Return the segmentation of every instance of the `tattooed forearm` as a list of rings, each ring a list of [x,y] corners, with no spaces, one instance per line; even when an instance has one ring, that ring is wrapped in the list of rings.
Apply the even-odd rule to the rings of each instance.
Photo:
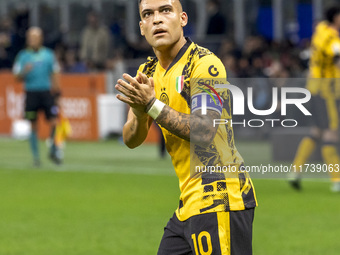
[[[220,119],[220,114],[215,111],[208,110],[207,115],[202,116],[199,111],[191,115],[178,112],[168,106],[165,106],[162,111],[160,115],[157,117],[156,122],[169,131],[175,135],[185,140],[202,145],[206,146],[210,144],[215,136],[218,126],[214,128],[213,121],[215,119]]]

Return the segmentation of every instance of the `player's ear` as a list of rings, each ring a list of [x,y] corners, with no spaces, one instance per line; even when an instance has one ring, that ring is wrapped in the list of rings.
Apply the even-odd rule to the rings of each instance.
[[[181,15],[181,26],[184,27],[187,25],[188,21],[188,16],[186,12],[182,12]]]
[[[140,28],[140,32],[142,36],[146,36],[145,35],[143,27],[142,21],[140,21],[139,24]]]

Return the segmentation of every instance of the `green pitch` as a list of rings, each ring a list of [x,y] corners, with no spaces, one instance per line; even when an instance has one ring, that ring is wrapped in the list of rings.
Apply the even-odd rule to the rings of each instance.
[[[177,206],[179,193],[177,179],[174,175],[169,158],[165,160],[158,159],[157,147],[146,145],[135,150],[130,150],[115,141],[95,143],[82,143],[70,142],[67,147],[65,164],[57,168],[46,159],[47,149],[41,142],[42,166],[39,170],[32,167],[27,143],[1,138],[0,145],[0,255],[72,255],[76,254],[87,255],[119,254],[124,255],[146,255],[155,254],[165,225]],[[298,193],[290,189],[284,180],[271,180],[255,179],[254,181],[260,206],[256,210],[254,226],[254,255],[285,255],[289,254],[300,255],[339,254],[340,220],[340,194],[329,193],[329,184],[325,181],[304,181],[304,192]],[[270,146],[265,143],[250,143],[238,142],[238,148],[248,164],[270,163]]]

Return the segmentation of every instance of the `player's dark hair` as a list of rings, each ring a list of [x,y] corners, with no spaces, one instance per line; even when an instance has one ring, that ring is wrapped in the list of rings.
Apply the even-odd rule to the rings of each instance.
[[[143,0],[138,0],[138,4],[140,5],[142,1]],[[180,0],[179,0],[180,2],[182,1]]]
[[[221,5],[221,1],[219,0],[210,0],[208,1],[218,7],[222,6]]]
[[[333,23],[336,16],[340,14],[340,6],[335,6],[328,8],[325,13],[325,17],[326,19],[329,23]]]

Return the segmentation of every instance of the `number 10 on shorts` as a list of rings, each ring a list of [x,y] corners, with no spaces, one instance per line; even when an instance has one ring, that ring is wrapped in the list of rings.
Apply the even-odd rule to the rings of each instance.
[[[192,234],[192,238],[195,251],[195,255],[211,255],[213,250],[212,246],[211,237],[209,233],[205,231],[202,231],[196,238],[196,234]],[[205,246],[203,243],[204,241],[206,244]]]

